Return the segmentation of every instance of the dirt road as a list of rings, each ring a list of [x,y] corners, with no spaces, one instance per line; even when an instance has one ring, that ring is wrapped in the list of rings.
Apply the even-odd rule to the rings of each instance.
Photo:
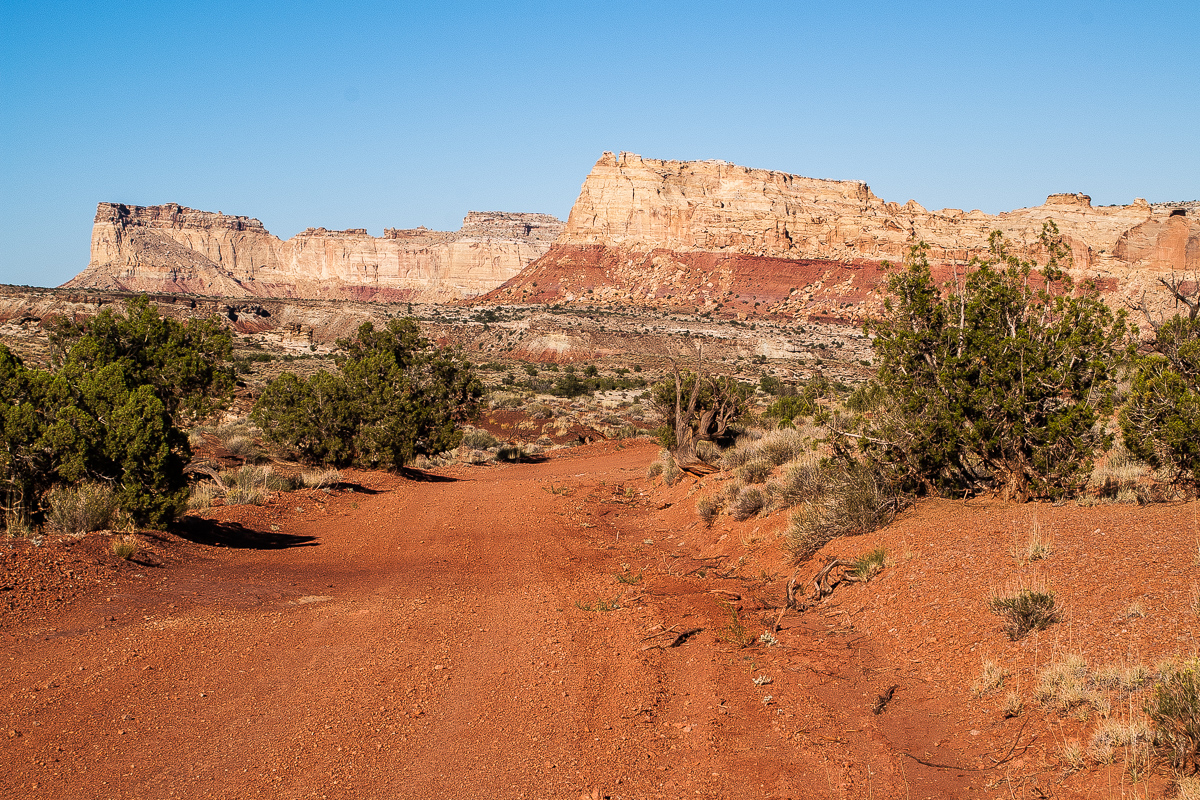
[[[464,797],[807,796],[797,781],[814,770],[771,731],[776,710],[748,678],[731,693],[728,671],[749,669],[734,648],[652,648],[659,613],[653,594],[620,564],[645,556],[656,533],[646,527],[653,501],[643,493],[645,467],[654,452],[644,443],[621,449],[609,444],[541,463],[471,470],[426,482],[362,473],[359,492],[288,497],[290,505],[237,511],[190,531],[199,554],[167,567],[131,567],[130,581],[65,613],[10,630],[3,641],[0,695],[5,698],[4,763],[0,793],[8,797]],[[712,625],[693,615],[694,628]]]

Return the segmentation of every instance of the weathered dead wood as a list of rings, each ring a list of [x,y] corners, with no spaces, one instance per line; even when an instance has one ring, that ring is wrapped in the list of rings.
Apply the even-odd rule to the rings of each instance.
[[[883,693],[877,696],[872,705],[872,710],[873,714],[878,715],[884,711],[893,698],[896,690],[900,687],[894,683]]]
[[[862,582],[861,578],[848,572],[856,566],[854,562],[831,557],[810,581],[814,591],[810,600],[805,600],[800,593],[802,585],[796,582],[802,568],[798,568],[789,579],[786,590],[785,603],[779,612],[773,630],[778,631],[783,617],[787,610],[793,609],[800,613],[821,602],[832,594],[837,587],[843,583],[853,583]],[[842,569],[840,574],[834,576],[834,569]]]

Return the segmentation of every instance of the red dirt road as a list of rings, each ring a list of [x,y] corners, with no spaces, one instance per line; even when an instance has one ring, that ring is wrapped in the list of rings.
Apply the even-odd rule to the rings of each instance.
[[[1163,766],[1132,778],[1122,763],[1064,768],[1062,747],[1089,737],[1096,722],[1039,708],[1032,695],[1038,670],[1065,652],[1080,652],[1096,663],[1195,653],[1196,625],[1190,602],[1200,524],[1196,505],[1078,508],[939,501],[923,503],[877,534],[834,542],[822,553],[848,557],[885,545],[890,566],[870,584],[845,587],[820,607],[785,616],[775,644],[753,640],[773,622],[790,569],[776,537],[786,516],[701,526],[694,501],[721,488],[720,476],[663,488],[644,477],[656,448],[645,441],[565,449],[544,463],[454,468],[423,478],[352,472],[356,490],[293,492],[265,506],[219,508],[185,525],[182,536],[143,537],[146,547],[133,563],[114,559],[97,536],[32,546],[4,544],[0,670],[0,798],[747,798],[1104,797],[1161,795],[1171,776]],[[1047,580],[1066,604],[1066,621],[1016,643],[1008,641],[986,604],[998,587]],[[974,696],[982,656],[994,658],[1009,674],[1003,691]],[[1025,565],[1011,554],[1037,528],[1054,542],[1048,560]],[[1025,699],[1019,719],[1004,718],[1000,700],[1012,688]],[[870,709],[891,685],[896,695],[880,716]],[[1131,697],[1113,716],[1131,716],[1144,700]]]
[[[0,793],[9,797],[576,797],[599,790],[599,796],[763,796],[787,788],[798,767],[776,747],[758,746],[770,712],[747,687],[740,697],[727,696],[721,663],[740,659],[685,646],[644,651],[640,635],[653,612],[636,598],[643,590],[612,579],[626,544],[644,547],[647,500],[638,496],[653,449],[643,443],[625,450],[606,445],[538,464],[462,471],[460,480],[412,481],[376,474],[357,474],[367,488],[326,503],[289,498],[310,508],[225,509],[253,528],[295,538],[274,548],[205,548],[203,557],[167,567],[138,569],[128,583],[63,615],[6,632],[0,693],[6,700],[5,764]],[[574,500],[597,491],[615,498],[597,525],[576,514]],[[579,607],[615,599],[621,610],[592,612]]]

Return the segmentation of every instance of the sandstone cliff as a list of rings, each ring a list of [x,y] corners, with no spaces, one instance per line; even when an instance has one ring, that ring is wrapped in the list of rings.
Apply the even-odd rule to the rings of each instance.
[[[145,207],[100,203],[94,220],[90,264],[64,287],[195,294],[232,297],[270,297],[442,302],[472,297],[496,287],[546,251],[562,228],[562,222],[549,215],[470,211],[458,232],[386,229],[383,238],[370,237],[363,228],[335,231],[312,227],[285,241],[273,236],[257,219],[194,210],[174,204]]]
[[[881,200],[862,182],[815,179],[718,162],[655,161],[632,154],[604,154],[586,179],[563,232],[549,252],[486,299],[551,302],[593,300],[693,306],[727,312],[773,311],[858,318],[877,303],[882,261],[900,262],[913,242],[926,241],[933,262],[947,270],[987,251],[989,233],[1000,229],[1014,250],[1037,259],[1043,222],[1053,219],[1072,248],[1073,272],[1131,297],[1153,287],[1156,276],[1200,269],[1200,212],[1190,203],[1151,205],[1140,199],[1127,206],[1093,207],[1085,194],[1054,194],[1042,205],[994,215],[956,209],[928,210],[912,200],[902,204]]]

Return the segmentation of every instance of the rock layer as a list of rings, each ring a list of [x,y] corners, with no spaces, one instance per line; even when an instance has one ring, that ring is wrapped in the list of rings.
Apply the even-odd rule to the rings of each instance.
[[[1200,212],[1190,203],[1152,205],[1140,199],[1127,206],[1093,207],[1087,194],[1053,194],[1042,205],[994,215],[956,209],[929,211],[913,200],[903,204],[881,200],[863,182],[816,179],[713,161],[693,162],[646,159],[636,155],[604,153],[586,179],[563,232],[549,252],[486,299],[553,302],[591,300],[691,306],[710,309],[860,316],[869,312],[882,279],[882,261],[901,262],[911,245],[921,240],[930,246],[929,257],[943,274],[987,252],[990,232],[1001,230],[1013,251],[1036,260],[1042,255],[1039,237],[1044,222],[1053,220],[1072,250],[1071,272],[1131,296],[1154,286],[1157,276],[1200,270]]]
[[[472,297],[496,287],[546,251],[564,225],[550,215],[494,212],[469,212],[459,232],[442,232],[425,229],[386,229],[383,237],[371,237],[363,228],[334,231],[312,227],[285,241],[271,235],[258,219],[200,211],[173,204],[145,207],[100,203],[94,223],[88,268],[64,287],[195,294],[232,297],[270,297],[442,302]]]

